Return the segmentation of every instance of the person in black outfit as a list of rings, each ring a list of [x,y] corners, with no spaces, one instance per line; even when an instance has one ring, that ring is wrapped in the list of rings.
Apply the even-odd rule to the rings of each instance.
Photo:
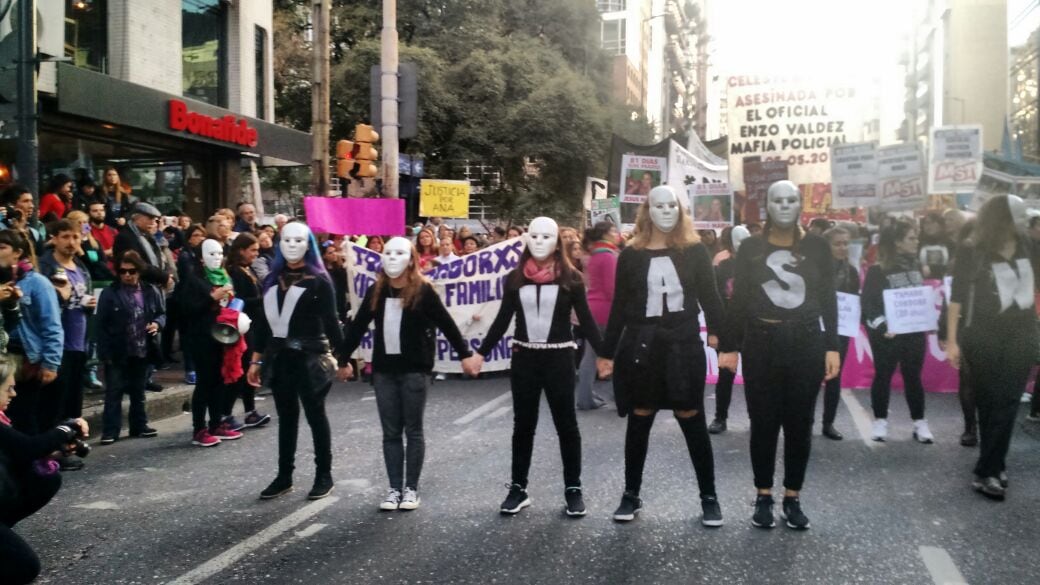
[[[923,278],[917,255],[918,239],[914,223],[900,218],[881,232],[878,246],[879,263],[869,268],[864,280],[862,295],[862,319],[866,325],[874,360],[875,374],[871,388],[871,400],[874,418],[872,437],[876,441],[885,441],[888,433],[888,409],[891,390],[891,379],[898,365],[904,382],[904,391],[914,428],[913,436],[919,443],[932,444],[933,437],[925,417],[925,398],[921,377],[927,345],[927,334],[923,332],[895,334],[888,331],[884,300],[884,290],[923,286]]]
[[[5,356],[0,356],[0,583],[7,585],[20,585],[32,582],[41,570],[40,561],[30,545],[12,529],[17,523],[42,509],[60,489],[61,477],[56,463],[50,460],[52,454],[71,450],[76,439],[87,438],[88,424],[82,419],[71,419],[48,431],[35,435],[27,435],[13,428],[4,411],[16,393],[14,387],[15,365]]]
[[[834,287],[836,292],[857,295],[860,287],[859,272],[848,260],[848,251],[851,235],[847,230],[841,227],[835,227],[826,231],[823,236],[829,244],[833,260]],[[834,426],[841,390],[841,372],[847,355],[850,338],[839,335],[839,350],[840,363],[838,375],[826,381],[825,385],[822,427],[822,435],[833,440],[843,440],[843,435]]]
[[[746,227],[742,226],[724,228],[720,239],[723,249],[728,255],[720,260],[718,254],[714,260],[716,281],[725,310],[732,296],[733,288],[733,273],[735,262],[735,257],[740,243],[750,235]],[[715,386],[716,410],[714,421],[707,427],[710,434],[720,434],[727,430],[728,411],[732,397],[732,391],[735,379],[736,373],[727,369],[719,369],[717,381]]]
[[[243,301],[244,305],[243,311],[253,323],[259,318],[259,313],[263,311],[259,279],[251,267],[259,252],[259,245],[256,237],[249,233],[240,233],[229,246],[229,254],[226,261],[226,269],[230,277],[236,299]],[[245,374],[250,360],[249,349],[242,355],[243,371],[241,378],[233,383],[225,384],[224,421],[232,430],[238,430],[263,426],[270,421],[270,415],[257,411],[255,400],[256,388],[249,384]],[[246,413],[241,423],[233,415],[233,406],[240,396]],[[247,347],[252,348],[253,332],[246,332]]]
[[[333,240],[328,240],[322,244],[323,261],[334,288],[337,314],[342,324],[347,322],[348,273],[344,264],[342,252]]]
[[[723,323],[722,306],[709,253],[700,241],[674,190],[668,186],[654,187],[637,212],[635,235],[619,257],[615,292],[599,365],[600,375],[614,374],[614,389],[619,416],[628,416],[625,440],[625,485],[621,503],[612,517],[617,521],[632,521],[641,509],[640,491],[650,432],[658,410],[671,409],[684,435],[699,486],[704,526],[718,527],[724,524],[716,493],[713,456],[704,410],[704,392],[707,363],[699,326],[699,307],[703,307],[708,328],[708,345],[717,345],[717,335]]]
[[[283,227],[276,257],[271,272],[263,283],[263,308],[253,325],[254,345],[247,377],[249,383],[258,388],[261,384],[261,367],[268,386],[272,389],[279,418],[278,475],[261,493],[261,499],[271,499],[287,493],[292,487],[301,403],[311,431],[314,444],[316,471],[314,483],[307,499],[323,499],[333,490],[331,432],[325,409],[325,400],[338,367],[329,350],[342,346],[342,330],[336,314],[333,288],[310,230],[304,223],[292,222]]]
[[[1031,245],[1016,229],[1017,218],[1024,222],[1025,206],[1018,196],[993,196],[980,208],[973,236],[958,249],[954,268],[951,299],[947,315],[947,357],[954,368],[967,364],[977,404],[980,441],[979,457],[975,466],[972,487],[986,497],[1000,501],[1005,498],[1009,480],[1006,471],[1006,461],[1021,395],[1036,359],[1038,345],[1034,293],[1035,289]]]
[[[347,329],[344,346],[339,350],[339,361],[345,365],[340,371],[340,379],[346,381],[354,375],[348,359],[360,344],[371,323],[375,324],[372,361],[373,382],[383,435],[383,453],[390,484],[386,497],[380,506],[381,510],[413,510],[419,507],[418,485],[424,458],[423,416],[427,395],[429,377],[433,367],[436,341],[435,330],[440,328],[461,360],[470,357],[472,353],[458,328],[431,284],[419,271],[420,257],[410,240],[398,237],[387,242],[382,255],[382,272],[374,284],[366,291],[357,314]],[[402,431],[407,435],[407,454],[402,441]]]
[[[785,492],[782,509],[788,528],[807,529],[811,522],[801,509],[799,496],[809,459],[816,398],[822,381],[837,377],[840,367],[837,328],[837,304],[834,286],[832,257],[826,241],[820,236],[804,233],[798,224],[801,210],[801,194],[796,184],[786,180],[773,183],[767,191],[768,218],[763,234],[744,241],[735,266],[734,292],[721,345],[720,368],[737,369],[737,351],[742,358],[746,397],[751,424],[751,458],[757,495],[752,525],[763,528],[775,527],[772,491],[779,430],[784,429]]]
[[[158,221],[161,217],[159,210],[148,203],[137,203],[133,209],[130,222],[121,228],[115,239],[113,247],[113,255],[114,261],[117,265],[126,250],[135,250],[146,263],[145,271],[141,275],[142,280],[164,289],[171,283],[172,275],[172,268],[166,265],[165,258],[154,237],[158,228]]]
[[[514,426],[512,440],[512,479],[507,496],[499,508],[502,514],[515,514],[530,504],[527,487],[541,394],[544,389],[559,439],[564,471],[566,514],[572,517],[584,516],[586,512],[581,485],[581,439],[575,411],[575,361],[576,345],[571,324],[572,311],[576,314],[582,334],[591,347],[600,355],[601,337],[589,307],[583,282],[569,261],[559,240],[559,229],[555,221],[545,216],[533,219],[527,233],[527,246],[520,258],[520,265],[506,277],[504,296],[496,317],[476,354],[463,362],[465,372],[473,377],[478,373],[486,357],[492,354],[516,314],[510,373],[514,412]]]

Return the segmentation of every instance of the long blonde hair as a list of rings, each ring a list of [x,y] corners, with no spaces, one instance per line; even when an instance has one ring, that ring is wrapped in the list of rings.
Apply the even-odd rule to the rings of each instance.
[[[692,220],[680,202],[679,207],[679,219],[676,226],[666,234],[666,245],[670,248],[684,248],[700,243],[700,238],[694,229]],[[650,208],[649,197],[637,209],[635,227],[632,238],[628,241],[628,246],[638,249],[644,249],[649,243],[654,229],[649,212]]]
[[[420,257],[416,246],[412,244],[410,262],[404,273],[406,285],[402,288],[400,298],[405,309],[415,309],[421,299],[421,292],[423,288],[429,281],[422,274],[420,270]],[[384,271],[380,271],[375,283],[371,300],[371,308],[374,312],[377,309],[380,297],[385,289],[390,285],[390,278]]]

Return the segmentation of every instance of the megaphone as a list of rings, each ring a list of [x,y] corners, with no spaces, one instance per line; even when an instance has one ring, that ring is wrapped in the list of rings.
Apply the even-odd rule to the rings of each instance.
[[[238,328],[230,324],[217,322],[213,325],[210,332],[212,337],[218,342],[224,345],[233,345],[237,343],[241,337]]]

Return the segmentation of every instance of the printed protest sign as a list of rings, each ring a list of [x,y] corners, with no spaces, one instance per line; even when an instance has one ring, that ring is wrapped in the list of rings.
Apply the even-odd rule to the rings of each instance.
[[[931,286],[913,287],[883,290],[883,298],[888,332],[898,334],[936,331],[937,327],[938,314],[936,310],[935,299],[935,288]]]
[[[733,224],[733,195],[728,183],[711,183],[707,184],[696,184],[690,185],[688,190],[694,222],[695,229],[721,229]]]
[[[663,157],[658,157],[634,155],[624,155],[622,162],[622,173],[620,181],[622,203],[630,203],[641,204],[646,198],[652,188],[662,184],[665,178],[665,168],[667,159]]]
[[[621,221],[618,197],[610,197],[603,199],[593,200],[590,215],[590,227],[602,221],[607,221],[613,223],[620,231]]]
[[[917,144],[906,143],[887,146],[879,148],[877,153],[878,185],[879,208],[884,211],[902,211],[923,208],[926,202],[922,155]]]
[[[838,144],[831,146],[832,208],[861,207],[871,207],[878,203],[877,189],[878,183],[877,144],[873,142],[864,143]]]
[[[467,181],[421,179],[420,185],[420,208],[419,215],[426,217],[469,218],[469,204],[471,184]]]
[[[982,132],[982,125],[960,125],[931,128],[928,189],[929,194],[973,192],[982,174],[983,169]]]
[[[859,331],[860,325],[861,309],[860,296],[841,292],[837,292],[838,316],[838,335],[853,338],[857,336]]]

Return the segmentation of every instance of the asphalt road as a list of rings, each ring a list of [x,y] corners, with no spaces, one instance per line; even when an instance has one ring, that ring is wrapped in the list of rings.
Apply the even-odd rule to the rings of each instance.
[[[530,482],[533,505],[514,518],[497,513],[509,478],[511,415],[507,378],[436,383],[431,389],[426,418],[427,456],[421,485],[422,507],[414,512],[378,512],[387,482],[381,456],[381,434],[371,387],[357,383],[334,387],[328,405],[334,431],[334,496],[314,503],[304,500],[313,476],[309,436],[304,425],[294,493],[265,503],[256,498],[275,473],[277,422],[210,450],[191,446],[188,415],[157,422],[159,438],[126,440],[94,450],[84,471],[66,474],[64,488],[50,506],[17,527],[39,552],[44,568],[40,583],[303,583],[314,584],[705,583],[1040,584],[1040,425],[1020,419],[1009,460],[1011,491],[1003,504],[984,500],[968,487],[976,450],[959,446],[960,416],[955,396],[928,394],[928,416],[938,442],[929,446],[913,443],[907,409],[901,395],[893,397],[889,443],[865,442],[867,392],[846,392],[837,423],[847,439],[837,443],[817,436],[802,501],[813,529],[798,533],[781,526],[769,531],[750,526],[752,490],[746,414],[740,388],[736,388],[728,433],[713,437],[720,500],[727,525],[719,529],[702,528],[696,484],[678,425],[664,412],[655,426],[643,488],[644,510],[636,522],[620,525],[610,519],[622,492],[624,422],[611,407],[579,414],[584,446],[584,483],[589,516],[573,520],[562,515],[563,483],[556,436],[544,401]],[[260,407],[273,411],[269,397]]]

